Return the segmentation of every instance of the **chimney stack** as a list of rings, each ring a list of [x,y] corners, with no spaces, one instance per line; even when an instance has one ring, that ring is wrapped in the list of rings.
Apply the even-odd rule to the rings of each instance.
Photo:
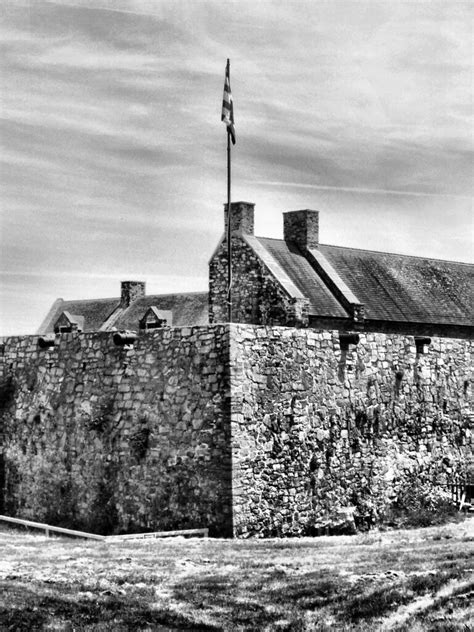
[[[231,232],[235,231],[239,231],[246,234],[253,235],[254,233],[254,203],[240,201],[238,202],[231,202]],[[225,231],[227,235],[228,210],[227,204],[224,204],[224,209]]]
[[[127,307],[136,300],[145,296],[145,282],[137,281],[121,281],[121,298],[120,307],[125,308]]]
[[[284,217],[284,241],[293,242],[302,250],[318,248],[319,242],[319,212],[314,210],[306,209],[283,213]]]

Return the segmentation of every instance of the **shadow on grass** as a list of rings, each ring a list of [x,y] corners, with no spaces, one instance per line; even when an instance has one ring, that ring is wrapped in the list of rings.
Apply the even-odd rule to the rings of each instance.
[[[195,619],[175,612],[166,608],[151,608],[145,600],[133,599],[123,596],[95,594],[93,599],[81,599],[77,597],[77,588],[58,583],[57,589],[52,586],[34,585],[25,586],[22,582],[6,581],[0,583],[0,621],[2,630],[17,631],[27,631],[41,630],[55,622],[66,622],[71,625],[67,629],[78,631],[92,625],[100,624],[100,629],[105,631],[153,629],[154,630],[193,630],[205,632],[221,630],[213,626],[196,623]]]
[[[231,575],[210,576],[195,576],[187,578],[174,588],[174,599],[197,609],[217,609],[220,613],[219,621],[225,630],[234,628],[248,630],[275,629],[282,631],[293,631],[306,630],[305,621],[305,612],[313,610],[314,618],[318,618],[317,611],[328,606],[336,606],[339,602],[341,591],[344,595],[348,586],[345,582],[330,578],[323,572],[291,576],[278,571],[267,573],[256,571],[252,579],[236,581]],[[324,625],[322,616],[321,621],[317,621],[318,625]]]
[[[433,594],[449,581],[459,576],[456,572],[444,572],[433,575],[420,574],[404,578],[398,578],[374,585],[373,580],[349,581],[330,570],[293,575],[277,571],[268,573],[255,571],[254,577],[238,581],[230,575],[208,576],[197,575],[183,579],[179,586],[174,586],[174,597],[178,602],[185,603],[193,609],[218,609],[221,622],[227,630],[226,624],[232,623],[235,628],[257,630],[262,629],[295,630],[305,630],[305,613],[310,613],[312,629],[324,629],[329,615],[337,621],[340,629],[372,629],[375,620],[385,616],[422,595]]]
[[[370,619],[383,616],[397,608],[401,605],[408,603],[411,599],[411,595],[409,595],[401,584],[396,586],[384,586],[373,590],[367,591],[348,599],[344,607],[343,615],[345,619],[354,622]]]
[[[399,607],[407,604],[423,595],[434,594],[443,586],[453,579],[457,579],[462,575],[462,571],[454,569],[450,571],[415,575],[407,578],[370,589],[362,587],[353,591],[355,594],[348,596],[343,605],[345,619],[355,622],[377,616],[384,616]]]
[[[279,604],[284,607],[290,604],[310,610],[337,604],[341,598],[345,596],[350,589],[350,584],[331,572],[332,571],[321,571],[308,573],[291,578],[287,577],[284,579],[285,585],[283,590],[279,585],[278,577],[273,576],[268,584],[262,587],[262,592],[268,601],[275,604]]]
[[[473,629],[472,624],[474,612],[474,582],[471,581],[454,589],[451,594],[437,599],[430,605],[421,612],[417,613],[404,624],[397,629],[397,632],[411,632],[415,627],[417,623],[423,622],[426,628],[433,632],[469,632]]]
[[[194,608],[200,610],[215,609],[221,612],[221,616],[234,624],[234,626],[255,626],[272,621],[265,609],[266,604],[261,601],[258,593],[253,585],[254,592],[251,594],[247,591],[245,582],[239,582],[231,577],[226,575],[213,576],[209,575],[205,576],[199,575],[186,578],[174,587],[174,597],[177,601],[190,604]]]

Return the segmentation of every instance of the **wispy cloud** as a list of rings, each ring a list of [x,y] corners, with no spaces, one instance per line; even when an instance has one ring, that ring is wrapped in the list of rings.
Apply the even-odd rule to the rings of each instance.
[[[151,17],[157,13],[152,10],[138,10],[140,3],[135,2],[136,9],[129,9],[120,6],[121,2],[117,2],[117,6],[110,6],[112,5],[100,1],[94,2],[85,2],[79,3],[73,0],[63,0],[59,1],[49,0],[45,0],[45,3],[51,5],[59,7],[66,7],[83,11],[106,12],[137,16]],[[145,3],[143,9],[147,6]]]
[[[202,286],[207,282],[207,277],[196,275],[187,275],[183,276],[177,275],[161,275],[144,273],[143,270],[137,270],[122,268],[118,267],[114,273],[108,273],[77,271],[51,270],[22,270],[16,271],[4,270],[0,270],[0,278],[16,278],[31,279],[35,278],[48,279],[85,279],[92,280],[101,279],[117,281],[118,279],[133,278],[144,279],[156,285],[166,283],[167,286],[174,283],[181,284],[184,282]]]
[[[20,310],[34,330],[55,296],[84,291],[115,295],[108,285],[119,271],[145,272],[179,285],[183,278],[206,278],[208,258],[222,231],[222,204],[226,197],[225,134],[219,116],[225,58],[230,56],[238,140],[233,155],[233,196],[257,202],[257,223],[265,234],[275,233],[280,211],[307,206],[321,208],[330,240],[338,244],[352,238],[362,247],[387,247],[387,225],[390,229],[391,248],[449,258],[471,258],[469,229],[472,210],[472,105],[470,3],[311,2],[233,1],[66,0],[25,2],[6,0],[2,4],[0,90],[1,185],[1,263],[9,293],[1,314],[0,331],[14,331]],[[22,270],[35,276],[18,277]]]
[[[472,196],[446,193],[411,191],[406,191],[387,189],[379,189],[354,187],[332,186],[276,181],[255,181],[247,180],[255,185],[268,186],[275,187],[273,186],[305,189],[309,189],[346,192],[352,193],[367,194],[396,195],[414,197],[441,197],[465,200],[472,200]]]

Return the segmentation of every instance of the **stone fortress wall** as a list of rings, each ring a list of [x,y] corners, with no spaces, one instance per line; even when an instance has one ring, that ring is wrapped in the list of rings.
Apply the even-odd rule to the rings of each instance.
[[[416,348],[414,337],[391,334],[360,333],[358,345],[341,343],[338,331],[235,325],[231,345],[232,425],[234,530],[239,535],[297,535],[317,532],[318,528],[339,523],[342,508],[353,507],[360,518],[374,524],[400,493],[421,483],[429,488],[444,487],[462,478],[473,455],[473,411],[470,368],[472,364],[473,342],[456,339],[433,338],[428,346]]]
[[[373,521],[414,480],[438,487],[461,477],[473,450],[471,385],[472,341],[436,337],[418,353],[413,336],[361,333],[358,345],[341,344],[338,331],[256,325],[214,324],[208,326],[165,328],[141,333],[132,348],[114,346],[113,333],[59,334],[53,347],[42,349],[36,336],[3,339],[0,350],[0,513],[104,533],[185,528],[210,527],[212,535],[260,536],[305,534],[337,521],[337,510],[350,505]]]
[[[0,513],[103,533],[187,528],[208,526],[213,534],[232,535],[230,492],[231,475],[229,411],[228,338],[225,326],[207,327],[158,329],[140,336],[132,348],[115,346],[112,333],[73,333],[57,335],[55,346],[45,349],[38,347],[38,336],[5,339],[2,344],[0,383]]]

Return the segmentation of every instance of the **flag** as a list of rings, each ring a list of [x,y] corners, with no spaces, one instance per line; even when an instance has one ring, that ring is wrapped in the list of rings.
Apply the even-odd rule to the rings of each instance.
[[[225,73],[225,80],[223,98],[221,120],[226,124],[228,133],[231,134],[232,144],[235,144],[236,140],[234,123],[233,100],[230,85],[230,64],[228,58]]]

